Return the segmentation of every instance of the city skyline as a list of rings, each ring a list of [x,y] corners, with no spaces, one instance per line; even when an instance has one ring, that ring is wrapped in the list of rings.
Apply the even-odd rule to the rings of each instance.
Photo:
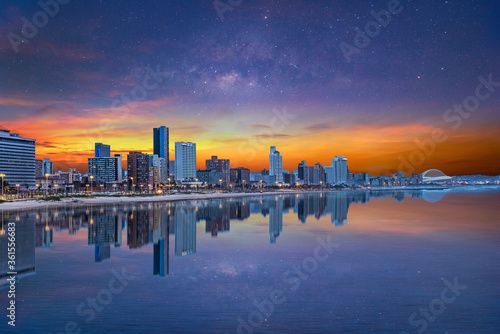
[[[136,151],[152,154],[151,129],[165,124],[171,129],[170,142],[188,141],[197,143],[198,169],[213,155],[231,158],[232,166],[259,170],[267,166],[268,146],[278,146],[283,157],[283,170],[294,169],[301,160],[327,165],[333,156],[349,156],[353,172],[365,171],[373,175],[389,175],[399,171],[400,158],[407,159],[425,143],[432,141],[417,172],[436,167],[450,175],[479,174],[498,175],[500,147],[497,134],[499,90],[497,4],[493,2],[471,3],[432,2],[423,4],[402,2],[388,24],[364,48],[360,48],[347,59],[341,45],[354,45],[355,29],[375,20],[387,4],[265,1],[245,2],[220,16],[211,2],[147,6],[143,3],[127,0],[120,3],[100,3],[90,7],[75,1],[60,6],[48,24],[37,29],[37,35],[15,47],[9,36],[22,34],[23,18],[30,20],[42,8],[34,1],[24,1],[0,5],[0,49],[2,56],[0,90],[0,127],[28,138],[37,138],[38,158],[51,158],[57,170],[72,167],[83,169],[97,142],[109,144],[120,154]],[[433,140],[434,131],[442,131],[441,140]]]

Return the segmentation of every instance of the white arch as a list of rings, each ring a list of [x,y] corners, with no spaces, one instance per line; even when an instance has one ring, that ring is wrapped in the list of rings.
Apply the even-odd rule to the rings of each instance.
[[[434,171],[435,171],[441,174],[441,176],[447,176],[446,174],[439,170],[435,169],[430,169],[426,171],[421,175],[424,177],[426,177],[427,173]]]

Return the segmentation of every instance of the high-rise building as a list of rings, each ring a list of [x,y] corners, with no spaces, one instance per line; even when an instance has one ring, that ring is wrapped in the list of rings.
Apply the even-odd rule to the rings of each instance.
[[[294,185],[295,185],[296,181],[296,175],[292,173],[286,172],[284,172],[284,180],[285,184]]]
[[[326,185],[326,175],[324,166],[319,163],[316,163],[315,167],[314,165],[313,184],[316,185]]]
[[[112,157],[102,157],[88,158],[88,170],[89,174],[93,176],[93,181],[98,183],[115,182],[121,183],[122,178],[121,155]]]
[[[196,179],[196,144],[189,142],[175,142],[175,177],[177,181],[193,180]]]
[[[297,170],[298,179],[305,185],[313,185],[315,180],[314,174],[315,176],[315,171],[314,167],[310,166],[307,166],[306,162],[302,161],[298,166],[298,172]],[[318,185],[319,183],[319,173],[317,178]]]
[[[43,161],[40,159],[36,159],[35,162],[35,178],[40,178],[44,176],[43,171]]]
[[[152,168],[154,175],[154,184],[155,186],[159,184],[160,183],[166,183],[168,178],[166,171],[167,167],[166,161],[165,158],[161,158],[156,154],[152,154],[154,155],[149,155],[149,166],[151,170]]]
[[[47,173],[48,174],[52,175],[53,173],[53,162],[50,161],[50,158],[44,158],[42,164],[42,172],[44,177]]]
[[[164,158],[167,163],[169,160],[169,127],[162,126],[153,129],[153,154],[156,154],[159,158]],[[165,167],[161,172],[160,179],[162,179],[165,183],[168,177],[169,179],[169,166],[166,162]]]
[[[130,181],[138,187],[142,186],[146,189],[148,189],[149,183],[149,155],[145,154],[141,152],[130,152],[127,156],[127,175]]]
[[[346,158],[342,156],[336,156],[332,161],[332,167],[334,167],[334,175],[333,179],[335,184],[347,184],[347,175],[348,173],[347,158]]]
[[[282,183],[283,181],[283,171],[282,156],[281,156],[279,151],[276,150],[276,146],[271,146],[270,148],[269,163],[269,175],[275,177],[275,182]]]
[[[101,143],[95,143],[95,157],[98,158],[104,158],[109,157],[111,156],[110,149],[110,145],[106,145]]]
[[[325,169],[325,173],[326,183],[332,185],[336,184],[335,183],[335,167],[333,161],[332,164],[334,166],[326,166]]]
[[[218,171],[222,173],[222,182],[227,185],[230,181],[230,160],[228,159],[220,159],[219,160],[217,156],[212,156],[210,160],[206,160],[206,170],[214,170]]]
[[[4,181],[9,182],[11,186],[15,186],[15,184],[34,186],[35,182],[35,140],[20,137],[18,134],[11,134],[10,131],[4,130],[0,130],[0,174],[5,174]]]
[[[305,177],[307,174],[307,166],[308,168],[306,161],[302,161],[298,166],[298,176],[299,180],[304,181],[305,181]]]
[[[120,154],[114,154],[114,156],[117,160],[118,170],[119,177],[118,175],[118,182],[122,182],[123,176],[123,171],[124,173],[123,166],[123,162],[122,155]]]

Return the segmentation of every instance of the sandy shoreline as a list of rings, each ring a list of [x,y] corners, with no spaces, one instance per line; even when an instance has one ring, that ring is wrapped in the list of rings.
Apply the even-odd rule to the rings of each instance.
[[[361,191],[401,191],[424,190],[433,190],[454,189],[454,187],[447,188],[437,187],[427,187],[423,188],[419,187],[409,187],[405,188],[397,187],[392,188],[380,188],[349,190],[335,190],[331,189],[317,190],[285,190],[269,192],[222,193],[200,193],[178,194],[169,194],[152,196],[122,197],[95,197],[85,198],[81,197],[71,198],[63,198],[59,201],[32,200],[8,202],[0,203],[0,211],[25,210],[29,210],[44,207],[54,207],[77,206],[92,204],[120,204],[136,202],[171,202],[180,201],[203,200],[250,197],[270,196],[288,194],[299,194],[323,192],[338,192]],[[478,188],[476,187],[464,187],[464,189],[469,188]],[[480,190],[488,189],[485,187]],[[500,187],[492,187],[497,189]]]
[[[179,194],[152,196],[122,197],[102,197],[80,198],[63,198],[59,201],[29,200],[25,201],[10,202],[0,203],[0,211],[25,210],[35,209],[41,207],[56,207],[75,206],[91,204],[119,204],[137,202],[170,202],[179,201],[202,200],[249,197],[271,196],[275,195],[292,194],[319,192],[317,191],[278,191],[272,192],[234,193],[209,193]]]

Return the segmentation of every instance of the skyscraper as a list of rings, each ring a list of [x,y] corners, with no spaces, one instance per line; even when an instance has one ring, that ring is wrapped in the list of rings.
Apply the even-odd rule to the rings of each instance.
[[[160,183],[166,183],[168,178],[166,175],[165,171],[167,167],[167,165],[164,158],[159,157],[157,154],[152,154],[154,155],[149,155],[149,166],[150,170],[153,170],[154,176],[154,186],[156,186]]]
[[[334,167],[334,180],[335,184],[347,184],[347,177],[348,171],[347,162],[347,158],[346,158],[342,156],[336,156],[332,161],[332,167]]]
[[[47,174],[53,175],[53,162],[50,161],[50,158],[45,158],[43,159],[42,168],[42,175],[44,176]]]
[[[127,163],[128,177],[131,181],[131,182],[139,187],[143,186],[144,189],[148,189],[149,181],[149,155],[145,154],[141,152],[130,152],[127,156]]]
[[[44,176],[43,171],[43,161],[40,159],[36,159],[35,162],[35,176],[36,178],[40,178]]]
[[[188,142],[175,142],[175,177],[177,181],[192,180],[196,179],[196,144]]]
[[[270,148],[269,163],[269,175],[275,177],[275,181],[279,183],[283,183],[283,173],[282,156],[281,156],[279,151],[276,150],[276,146],[271,146]]]
[[[306,161],[302,161],[298,166],[298,179],[304,182],[302,183],[304,184],[308,184],[308,173],[307,169],[308,167]]]
[[[95,143],[95,157],[98,158],[102,158],[109,157],[111,156],[110,149],[110,145],[106,145],[101,143]]]
[[[153,154],[159,155],[157,157],[164,158],[168,163],[169,159],[169,127],[162,126],[153,129]],[[166,168],[162,172],[161,179],[166,180],[169,176],[169,167],[167,162]],[[166,181],[161,181],[164,182]]]

